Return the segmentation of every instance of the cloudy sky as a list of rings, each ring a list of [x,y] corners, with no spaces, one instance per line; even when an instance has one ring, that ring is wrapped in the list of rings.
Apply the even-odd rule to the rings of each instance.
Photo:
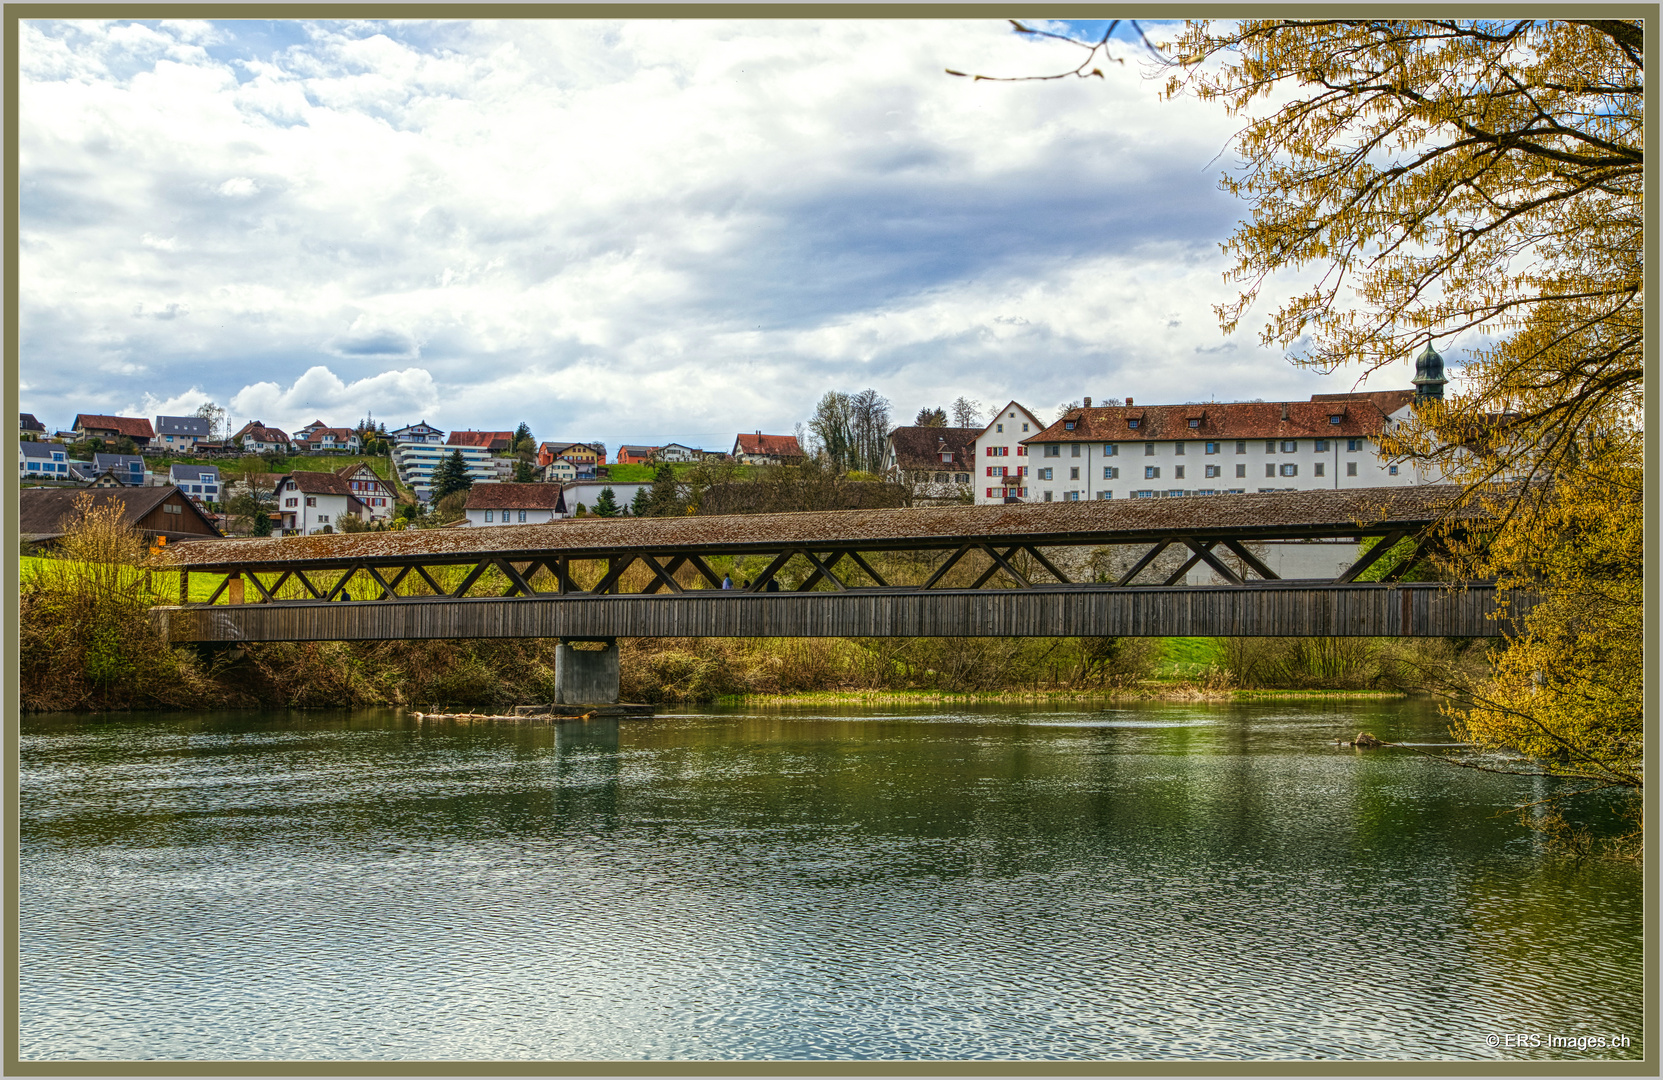
[[[1070,47],[1019,36],[1000,21],[25,22],[21,46],[22,408],[66,428],[76,412],[178,413],[213,399],[239,422],[429,421],[446,428],[509,428],[524,419],[539,436],[726,446],[737,430],[791,431],[826,389],[879,389],[899,420],[962,395],[995,407],[1014,397],[1049,419],[1059,402],[1087,396],[1156,402],[1296,396],[1351,387],[1356,372],[1323,378],[1257,347],[1256,328],[1223,338],[1210,306],[1232,295],[1219,248],[1243,209],[1216,188],[1233,124],[1216,106],[1163,101],[1134,58],[1103,80],[973,84],[942,69],[1029,75],[1073,66]]]

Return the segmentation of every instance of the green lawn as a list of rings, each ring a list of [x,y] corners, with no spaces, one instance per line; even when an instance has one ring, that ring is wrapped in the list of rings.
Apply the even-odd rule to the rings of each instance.
[[[1201,637],[1172,637],[1160,639],[1164,654],[1156,666],[1155,678],[1163,680],[1177,680],[1192,677],[1205,671],[1209,666],[1223,662],[1216,639]]]

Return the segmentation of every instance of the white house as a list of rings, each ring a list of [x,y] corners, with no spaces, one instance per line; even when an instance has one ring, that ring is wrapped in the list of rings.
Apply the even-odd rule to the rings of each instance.
[[[1017,401],[1012,401],[998,411],[976,438],[970,480],[976,503],[981,504],[1028,500],[1030,492],[1028,450],[1022,441],[1044,429],[1045,425]]]
[[[979,465],[975,456],[979,428],[909,426],[897,428],[890,433],[884,461],[885,476],[890,480],[907,485],[915,499],[940,502],[959,502],[969,492],[972,479],[971,470]]]
[[[556,459],[546,466],[544,470],[544,477],[547,481],[557,483],[573,481],[577,478],[577,467],[572,463],[563,459]]]
[[[768,465],[795,464],[801,461],[804,455],[795,435],[773,435],[757,432],[753,434],[742,433],[737,435],[732,452],[733,460],[739,464]]]
[[[71,479],[70,466],[65,447],[60,444],[48,442],[19,442],[20,476],[25,479],[54,479],[67,481]]]
[[[475,484],[496,482],[496,476],[489,463],[493,454],[485,447],[473,446],[450,446],[414,442],[395,445],[394,460],[400,482],[412,488],[422,502],[430,501],[432,478],[439,464],[454,452],[461,452],[469,474]]]
[[[670,443],[657,449],[656,456],[658,461],[668,463],[689,463],[701,460],[703,451],[677,443]]]
[[[391,484],[382,478],[366,463],[361,462],[339,468],[336,472],[347,484],[350,491],[365,506],[365,517],[369,522],[386,521],[392,517],[396,504],[396,495]]]
[[[169,481],[199,505],[208,502],[221,503],[221,482],[218,467],[210,465],[174,464],[169,468]]]
[[[334,473],[301,471],[290,473],[279,478],[275,487],[278,511],[281,516],[281,529],[284,536],[313,534],[338,531],[343,518],[349,515],[365,518],[366,508],[353,494],[346,480]]]
[[[445,442],[445,432],[422,421],[418,423],[400,428],[390,433],[395,445],[401,445],[409,443],[439,445]]]
[[[244,425],[232,438],[233,443],[241,446],[246,452],[255,453],[273,452],[280,453],[287,453],[292,445],[288,435],[280,429],[269,427],[256,420]]]
[[[652,482],[619,482],[607,480],[581,480],[563,485],[565,503],[574,515],[579,504],[583,504],[587,512],[591,512],[604,489],[610,488],[621,512],[630,505],[638,491],[644,489],[651,490]]]
[[[157,416],[155,428],[156,434],[150,443],[153,447],[159,445],[164,449],[189,450],[199,443],[209,441],[212,434],[210,420],[196,416]]]
[[[561,487],[555,484],[531,483],[502,483],[477,486],[470,490],[464,509],[467,525],[479,527],[514,524],[540,524],[567,517],[567,511]]]

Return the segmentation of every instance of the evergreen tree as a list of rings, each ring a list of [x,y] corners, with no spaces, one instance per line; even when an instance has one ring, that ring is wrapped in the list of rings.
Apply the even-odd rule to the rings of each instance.
[[[522,460],[516,464],[513,476],[514,483],[527,483],[536,482],[536,471],[530,462]]]
[[[459,449],[441,461],[434,473],[432,484],[432,499],[436,503],[454,492],[470,490],[474,479],[469,475],[466,462]]]
[[[637,489],[629,507],[630,515],[638,517],[650,516],[650,508],[651,502],[649,494],[650,489],[643,487]]]
[[[947,415],[945,410],[940,408],[931,408],[926,406],[920,409],[915,419],[915,426],[930,427],[945,427],[947,423]]]
[[[619,508],[613,490],[609,487],[605,487],[601,491],[596,501],[594,512],[597,516],[606,517],[618,516]]]
[[[685,505],[681,492],[681,486],[677,481],[673,467],[668,464],[660,464],[655,471],[654,479],[647,502],[646,516],[679,516],[685,512]]]

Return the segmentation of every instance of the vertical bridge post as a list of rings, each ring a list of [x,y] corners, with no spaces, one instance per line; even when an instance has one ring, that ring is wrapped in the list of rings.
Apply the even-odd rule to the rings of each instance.
[[[619,652],[616,638],[599,639],[603,647],[598,650],[581,650],[574,647],[578,641],[594,641],[598,639],[563,639],[558,646],[556,656],[555,704],[567,705],[617,704],[620,698],[620,679]]]

